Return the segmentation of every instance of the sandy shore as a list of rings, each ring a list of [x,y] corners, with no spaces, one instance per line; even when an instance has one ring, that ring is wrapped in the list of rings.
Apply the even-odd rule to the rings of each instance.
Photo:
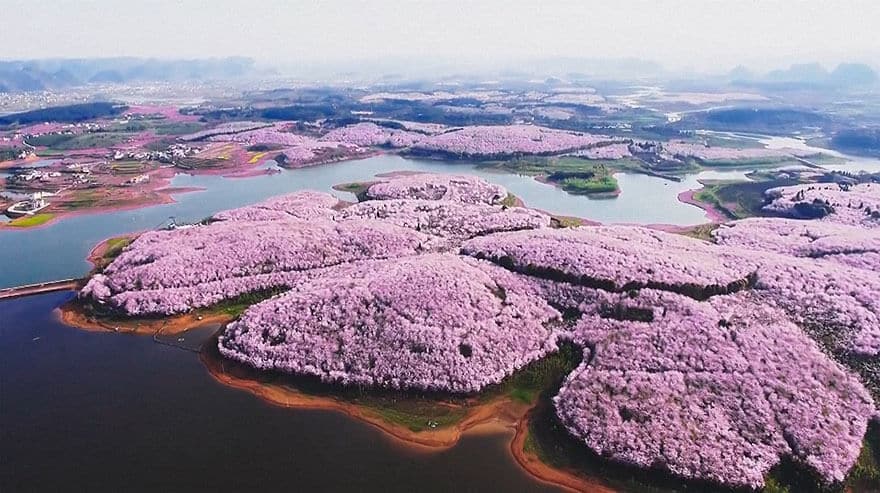
[[[680,202],[698,207],[699,208],[706,212],[706,216],[710,219],[711,222],[719,223],[728,221],[729,219],[725,213],[711,204],[697,200],[694,196],[700,189],[695,189],[693,190],[688,190],[681,193],[677,197]]]
[[[598,481],[566,471],[554,468],[543,462],[535,455],[525,451],[525,442],[528,432],[531,413],[527,413],[516,425],[516,433],[510,444],[509,448],[511,453],[521,467],[534,477],[544,482],[560,486],[567,490],[586,493],[612,493],[616,491]]]
[[[231,369],[240,366],[215,355],[211,357],[203,351],[202,360],[213,377],[219,382],[236,389],[247,391],[272,404],[294,409],[313,409],[339,412],[372,425],[402,443],[422,448],[437,449],[447,449],[455,445],[465,433],[477,426],[493,423],[502,425],[506,428],[513,428],[529,409],[528,405],[512,401],[504,396],[469,408],[464,418],[454,425],[426,431],[413,431],[404,426],[388,422],[369,407],[363,406],[330,396],[319,396],[307,394],[293,388],[271,382],[263,382],[237,375]],[[462,408],[460,404],[448,403],[448,406]]]
[[[455,446],[464,435],[493,433],[514,431],[509,450],[516,462],[527,472],[540,481],[574,491],[594,493],[609,493],[614,491],[598,481],[550,466],[524,450],[532,405],[512,400],[504,394],[469,407],[455,402],[437,403],[451,408],[466,409],[465,417],[453,425],[432,430],[414,431],[403,425],[389,422],[371,407],[357,404],[333,396],[311,395],[286,385],[249,378],[251,371],[236,363],[225,360],[216,353],[216,338],[211,338],[200,354],[201,360],[215,380],[227,386],[250,393],[274,405],[292,409],[306,409],[338,412],[371,425],[402,445],[424,451],[444,450]],[[63,324],[83,330],[101,332],[112,332],[150,336],[179,334],[195,328],[229,323],[234,317],[224,314],[199,315],[194,313],[159,319],[136,319],[121,321],[98,320],[92,317],[74,300],[55,310]]]
[[[57,315],[61,322],[69,326],[83,330],[101,332],[114,332],[145,335],[168,334],[178,334],[188,330],[213,324],[224,324],[230,322],[234,317],[224,313],[214,314],[200,314],[196,312],[158,319],[103,320],[96,318],[85,310],[80,304],[74,300],[56,309]]]
[[[519,465],[528,473],[540,481],[562,487],[567,490],[590,493],[613,493],[614,490],[595,480],[566,471],[553,468],[524,450],[532,405],[512,400],[503,394],[468,408],[465,417],[454,425],[427,431],[413,431],[404,426],[387,421],[371,408],[330,396],[319,396],[307,394],[291,387],[276,383],[259,381],[235,373],[242,368],[238,364],[224,360],[209,350],[201,352],[201,359],[213,377],[219,382],[230,387],[249,392],[271,404],[293,409],[305,409],[334,411],[364,422],[380,430],[402,445],[420,450],[443,450],[453,447],[465,435],[496,433],[513,430],[514,434],[508,450]],[[463,407],[455,403],[446,403],[450,406]]]

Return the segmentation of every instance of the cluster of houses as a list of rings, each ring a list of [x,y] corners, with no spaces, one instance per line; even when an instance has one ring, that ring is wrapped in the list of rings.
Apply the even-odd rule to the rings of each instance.
[[[17,153],[11,158],[14,159],[22,160],[28,158],[34,154],[34,148],[22,140],[18,137],[2,136],[4,137],[0,137],[0,148],[9,150]],[[4,159],[9,159],[9,155]]]
[[[128,186],[132,186],[143,183],[149,182],[150,178],[148,174],[141,174],[129,179],[125,181],[124,185]]]
[[[632,155],[646,164],[652,169],[674,169],[686,165],[679,157],[674,155],[664,148],[663,144],[659,142],[647,141],[635,142],[629,145],[629,149]]]
[[[200,152],[199,148],[192,147],[184,143],[175,143],[170,145],[165,151],[135,151],[115,150],[111,159],[118,161],[128,159],[142,161],[157,161],[162,163],[173,164],[184,158],[196,155]]]
[[[50,197],[56,194],[46,192],[35,192],[29,199],[15,203],[6,209],[5,214],[11,218],[15,218],[25,216],[32,215],[52,205],[44,198],[48,196]]]
[[[66,165],[63,171],[49,170],[38,168],[27,169],[21,172],[15,173],[6,179],[11,182],[52,182],[66,174],[67,176],[65,182],[71,185],[86,185],[92,183],[91,174],[91,170],[92,164],[71,163]]]
[[[52,178],[56,178],[61,176],[61,173],[57,171],[45,171],[38,169],[32,169],[25,172],[11,176],[17,181],[23,181],[27,182],[36,181],[48,181]]]

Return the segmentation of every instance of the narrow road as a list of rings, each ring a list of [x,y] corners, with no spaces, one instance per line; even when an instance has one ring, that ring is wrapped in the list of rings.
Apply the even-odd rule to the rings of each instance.
[[[50,292],[76,289],[80,287],[82,279],[67,279],[59,280],[0,289],[0,300],[20,297]]]

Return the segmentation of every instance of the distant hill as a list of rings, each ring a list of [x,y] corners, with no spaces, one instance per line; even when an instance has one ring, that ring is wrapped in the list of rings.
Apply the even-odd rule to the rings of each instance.
[[[126,110],[126,106],[108,102],[96,102],[53,107],[0,116],[0,126],[19,125],[25,125],[44,122],[53,122],[74,123],[101,117],[120,114]]]
[[[858,129],[848,129],[837,132],[831,139],[831,144],[833,148],[852,154],[872,156],[880,156],[880,128],[862,128]]]
[[[820,127],[829,123],[828,117],[812,111],[794,108],[764,107],[737,107],[711,110],[689,114],[686,119],[687,125],[698,128],[728,131],[743,131],[774,134],[787,133],[800,130],[806,127]]]
[[[754,73],[744,66],[738,65],[728,73],[728,78],[733,81],[738,81],[753,80],[755,77]]]
[[[255,74],[256,70],[254,59],[237,57],[183,60],[167,60],[132,58],[123,58],[89,59],[58,59],[11,61],[0,61],[0,87],[8,91],[27,91],[68,88],[91,82],[112,82],[117,83],[147,81],[167,82],[240,78]]]
[[[819,84],[828,81],[830,73],[818,63],[812,63],[810,64],[793,64],[788,69],[772,71],[765,75],[765,80],[777,82],[798,82],[810,84]]]
[[[878,83],[878,75],[872,68],[864,64],[845,63],[847,64],[840,64],[829,76],[830,80],[837,84],[850,86],[857,85],[869,85]]]
[[[842,63],[830,72],[817,62],[807,64],[795,64],[786,69],[774,70],[762,76],[752,74],[740,68],[733,70],[728,76],[729,80],[737,84],[776,89],[825,88],[837,88],[841,89],[867,87],[876,85],[880,81],[876,72],[868,65],[860,63]]]

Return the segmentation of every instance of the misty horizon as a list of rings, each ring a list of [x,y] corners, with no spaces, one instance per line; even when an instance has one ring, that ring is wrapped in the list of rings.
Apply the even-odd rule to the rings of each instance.
[[[283,74],[302,67],[338,67],[363,65],[442,66],[457,70],[501,70],[550,60],[602,61],[633,60],[656,63],[669,71],[721,74],[741,65],[760,73],[797,64],[818,63],[831,70],[840,63],[857,62],[880,68],[880,46],[874,46],[873,20],[880,19],[880,3],[858,0],[830,4],[813,2],[679,2],[675,8],[637,0],[610,5],[580,2],[532,3],[487,1],[475,6],[464,3],[410,2],[264,2],[249,4],[236,0],[222,0],[214,3],[151,1],[122,7],[106,0],[80,2],[60,1],[54,9],[35,9],[22,0],[8,0],[0,41],[5,47],[0,60],[76,59],[127,57],[181,60],[236,56],[252,58],[261,66],[279,68]]]

